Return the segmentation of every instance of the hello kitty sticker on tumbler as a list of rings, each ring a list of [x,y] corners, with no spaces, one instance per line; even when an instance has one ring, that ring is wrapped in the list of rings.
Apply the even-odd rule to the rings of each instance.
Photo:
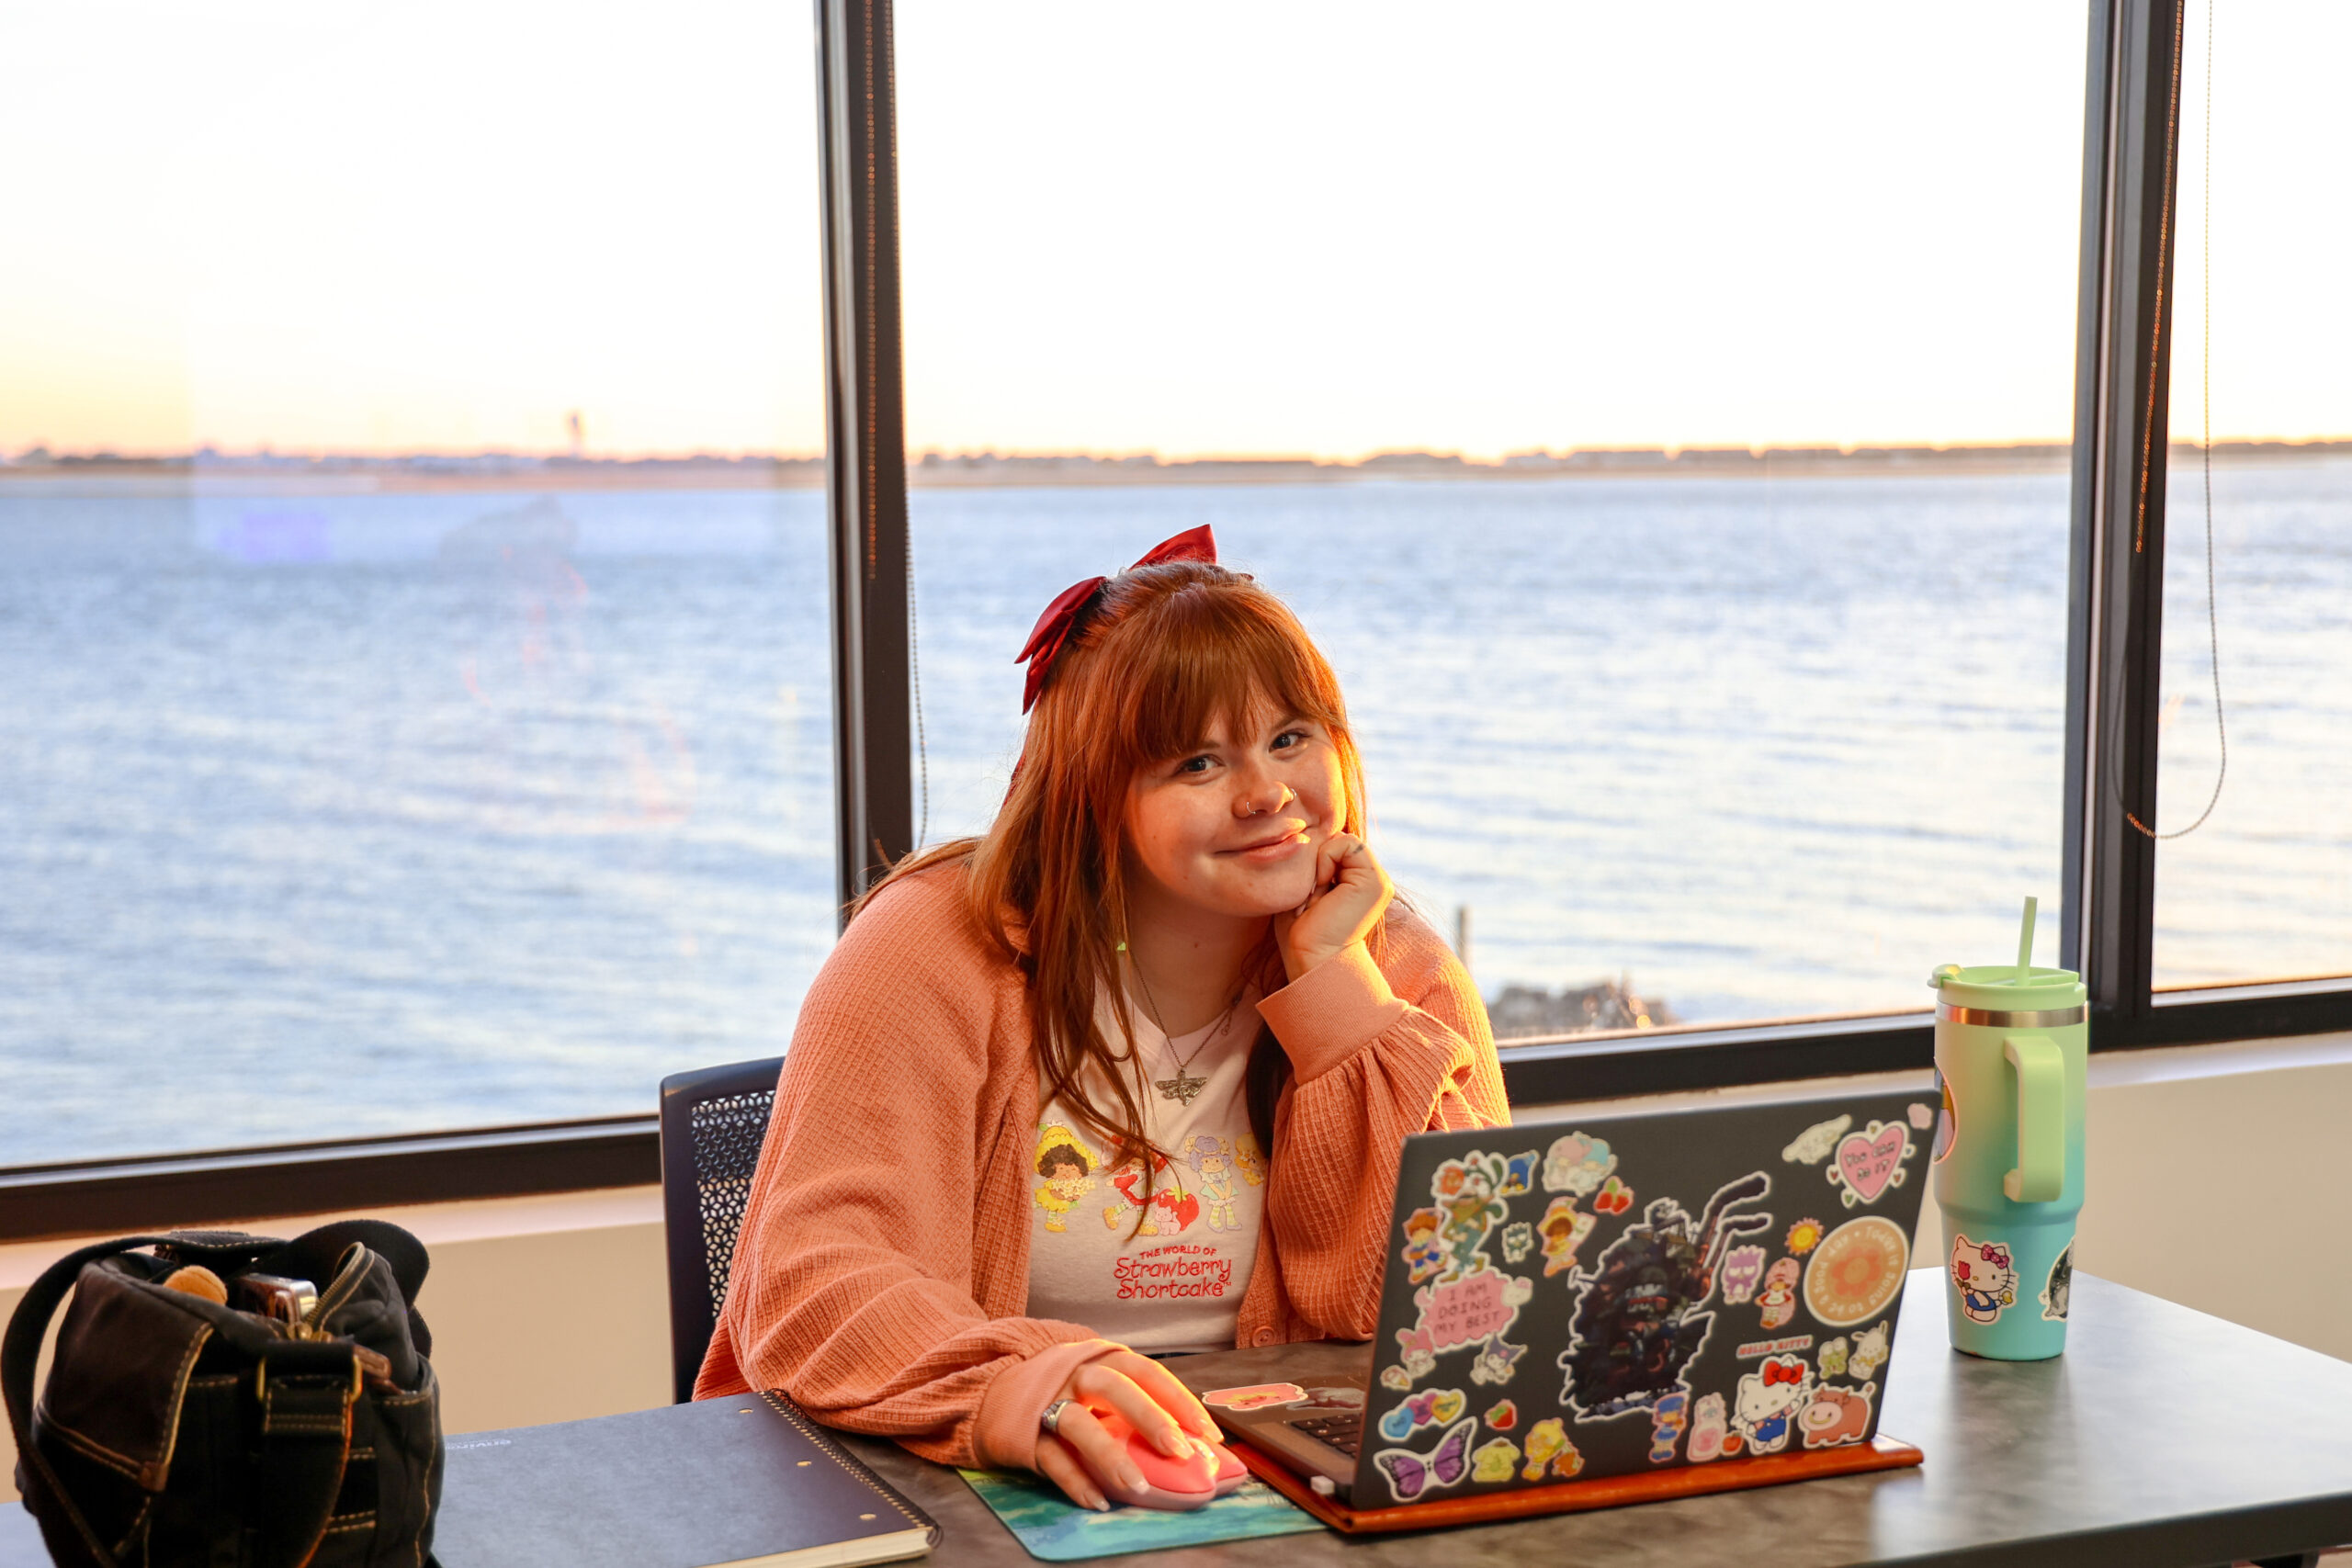
[[[2009,1248],[2000,1242],[1974,1242],[1963,1234],[1957,1234],[1948,1268],[1966,1316],[1973,1322],[1989,1324],[1996,1321],[2005,1308],[2015,1304],[2016,1278]]]
[[[1873,1120],[1863,1130],[1848,1133],[1837,1141],[1826,1172],[1828,1182],[1842,1189],[1841,1196],[1847,1207],[1872,1204],[1890,1188],[1903,1185],[1908,1176],[1902,1164],[1916,1151],[1907,1129],[1902,1122],[1883,1123]]]

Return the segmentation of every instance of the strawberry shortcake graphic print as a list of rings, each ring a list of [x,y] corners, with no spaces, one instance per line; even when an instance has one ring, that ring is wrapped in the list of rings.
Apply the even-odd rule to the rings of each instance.
[[[1253,996],[1246,996],[1229,1016],[1193,1034],[1168,1041],[1136,1010],[1134,1090],[1145,1109],[1153,1148],[1147,1156],[1105,1148],[1058,1100],[1046,1105],[1035,1128],[1028,1315],[1085,1325],[1099,1335],[1147,1352],[1232,1348],[1237,1314],[1254,1263],[1263,1203],[1266,1164],[1249,1126],[1242,1084],[1247,1055],[1259,1026]],[[1159,1089],[1186,1079],[1203,1080],[1185,1100]],[[1115,1022],[1102,1020],[1107,1038],[1118,1040]]]

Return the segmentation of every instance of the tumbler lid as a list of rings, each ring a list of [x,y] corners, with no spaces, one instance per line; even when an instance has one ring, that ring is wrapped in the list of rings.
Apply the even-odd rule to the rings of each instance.
[[[1928,983],[1947,1000],[1956,1005],[2010,1011],[2037,1010],[2080,1004],[2087,998],[2078,973],[2062,968],[2032,966],[2020,980],[2015,964],[1964,966],[1945,964],[1931,974]]]

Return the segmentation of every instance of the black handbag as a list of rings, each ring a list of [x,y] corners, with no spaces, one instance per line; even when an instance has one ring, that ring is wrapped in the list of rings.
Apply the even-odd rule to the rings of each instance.
[[[379,1221],[348,1221],[318,1228],[290,1242],[234,1233],[189,1231],[119,1239],[80,1248],[47,1269],[24,1295],[0,1344],[0,1384],[17,1449],[17,1483],[56,1562],[74,1568],[348,1568],[426,1565],[442,1477],[443,1448],[428,1332],[411,1304],[428,1268],[424,1247],[404,1230]],[[72,1291],[40,1405],[31,1401],[36,1359],[52,1313]],[[229,1294],[230,1305],[163,1283],[188,1265],[209,1270]]]

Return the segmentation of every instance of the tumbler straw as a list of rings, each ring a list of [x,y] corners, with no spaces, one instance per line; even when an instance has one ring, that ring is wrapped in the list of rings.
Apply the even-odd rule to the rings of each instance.
[[[2039,899],[2031,895],[2025,897],[2018,953],[2017,971],[2013,984],[2021,986],[2028,983],[2030,976],[2030,956]]]

